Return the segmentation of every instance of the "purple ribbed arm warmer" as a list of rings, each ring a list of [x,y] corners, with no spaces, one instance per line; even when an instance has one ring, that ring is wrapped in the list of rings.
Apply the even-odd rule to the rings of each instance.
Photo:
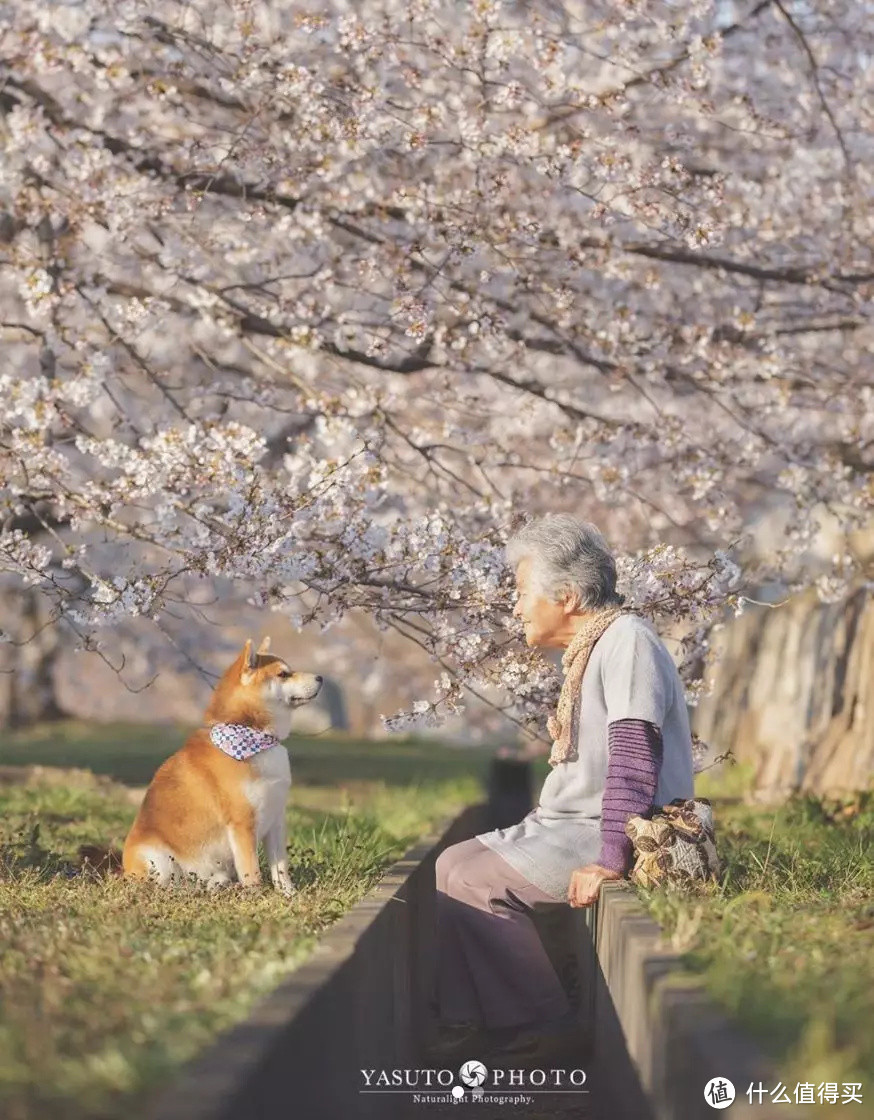
[[[608,771],[602,804],[601,827],[601,852],[596,864],[624,874],[629,868],[632,854],[632,842],[625,834],[625,824],[631,815],[645,815],[652,806],[662,761],[663,745],[661,730],[655,724],[639,719],[622,719],[608,724]]]

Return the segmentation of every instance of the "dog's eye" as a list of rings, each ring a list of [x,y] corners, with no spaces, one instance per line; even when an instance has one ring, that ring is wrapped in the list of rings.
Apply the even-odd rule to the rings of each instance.
[[[284,679],[288,678],[292,675],[290,671],[284,670],[280,670],[277,675],[280,679]]]

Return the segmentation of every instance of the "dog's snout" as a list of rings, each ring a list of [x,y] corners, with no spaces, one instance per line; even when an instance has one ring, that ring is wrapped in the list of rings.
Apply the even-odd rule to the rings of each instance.
[[[323,677],[320,675],[315,675],[314,679],[318,684],[322,684],[323,682]]]

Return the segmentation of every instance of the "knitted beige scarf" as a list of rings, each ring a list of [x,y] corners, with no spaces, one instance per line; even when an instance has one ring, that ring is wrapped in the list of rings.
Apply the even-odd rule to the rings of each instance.
[[[592,648],[610,624],[622,614],[642,614],[637,609],[620,606],[610,606],[597,611],[585,620],[566,649],[561,661],[565,675],[555,715],[548,719],[547,728],[554,741],[549,758],[550,765],[554,767],[561,762],[568,761],[575,756],[575,747],[572,741],[572,718],[574,705],[579,695],[582,680]]]

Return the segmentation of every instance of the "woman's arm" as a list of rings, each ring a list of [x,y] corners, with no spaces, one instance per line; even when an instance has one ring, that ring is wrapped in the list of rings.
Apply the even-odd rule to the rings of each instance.
[[[624,875],[630,864],[633,844],[625,832],[625,825],[630,816],[644,814],[652,807],[663,754],[663,742],[660,728],[647,720],[629,718],[615,721],[608,725],[608,771],[602,804],[601,827],[601,848],[597,865]]]

